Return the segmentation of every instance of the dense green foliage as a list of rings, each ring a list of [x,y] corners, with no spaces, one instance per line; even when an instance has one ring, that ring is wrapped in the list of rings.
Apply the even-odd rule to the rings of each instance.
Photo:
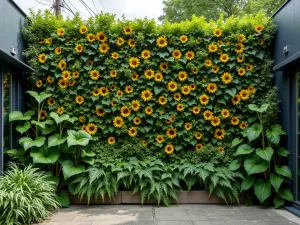
[[[28,167],[22,170],[12,163],[8,168],[8,170],[4,175],[0,177],[0,224],[11,225],[31,224],[35,222],[40,222],[48,217],[52,211],[56,209],[60,206],[57,200],[55,182],[51,181],[49,176],[44,173],[39,171],[31,166]]]
[[[270,16],[286,1],[284,0],[164,0],[164,9],[163,7],[164,14],[158,18],[162,21],[167,20],[171,22],[179,22],[184,21],[187,19],[191,19],[193,15],[199,16],[203,16],[208,19],[217,19],[221,13],[227,18],[231,16],[234,16],[246,14],[257,14],[257,12],[262,11],[267,15]]]

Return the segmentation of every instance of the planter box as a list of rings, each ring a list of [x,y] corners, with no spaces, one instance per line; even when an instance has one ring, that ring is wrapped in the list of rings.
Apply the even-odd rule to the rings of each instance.
[[[182,191],[178,193],[178,201],[173,201],[172,204],[225,204],[225,202],[220,198],[213,194],[210,197],[208,191],[192,191],[190,192],[186,191]],[[91,197],[89,205],[94,205],[109,204],[113,205],[120,204],[141,204],[141,198],[139,194],[135,194],[131,191],[119,191],[115,197],[110,199],[107,195],[103,200],[100,196],[96,199],[93,197]],[[70,194],[71,204],[76,205],[87,205],[88,203],[86,195],[81,200],[76,196]],[[145,199],[144,204],[157,204],[157,201],[153,198],[149,199],[151,200]]]

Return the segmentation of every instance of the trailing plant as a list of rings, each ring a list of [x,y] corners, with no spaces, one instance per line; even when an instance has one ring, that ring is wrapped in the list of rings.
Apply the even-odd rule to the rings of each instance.
[[[264,123],[264,116],[265,116],[269,106],[268,104],[264,104],[259,107],[253,103],[248,106],[251,111],[256,112],[260,123],[255,123],[242,133],[245,139],[235,138],[232,142],[232,146],[238,146],[236,153],[237,158],[231,163],[230,168],[234,171],[243,169],[246,173],[246,176],[241,185],[241,190],[246,191],[253,187],[255,195],[261,204],[268,204],[272,200],[276,209],[284,205],[285,201],[293,201],[293,196],[290,189],[285,188],[285,184],[288,184],[292,178],[292,174],[289,168],[285,164],[285,158],[289,155],[288,151],[280,146],[280,140],[282,135],[286,135],[279,124],[274,124],[267,127]]]
[[[11,225],[17,225],[37,223],[47,218],[53,210],[58,209],[60,205],[57,200],[57,196],[55,192],[56,188],[55,182],[51,181],[49,176],[44,172],[39,171],[31,165],[22,170],[15,164],[10,164],[6,173],[0,179],[0,224]]]

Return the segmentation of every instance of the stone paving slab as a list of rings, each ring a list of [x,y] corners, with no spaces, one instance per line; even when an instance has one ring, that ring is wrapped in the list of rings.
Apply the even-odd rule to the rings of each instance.
[[[132,205],[100,205],[96,206],[73,206],[67,209],[62,209],[55,213],[46,221],[38,225],[300,225],[300,218],[284,210],[276,210],[272,208],[264,208],[257,206],[252,207],[219,205],[173,205],[170,207],[164,207]]]

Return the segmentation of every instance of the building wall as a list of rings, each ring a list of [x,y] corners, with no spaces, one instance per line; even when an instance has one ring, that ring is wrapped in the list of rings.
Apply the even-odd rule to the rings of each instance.
[[[10,53],[10,47],[13,46],[17,51],[17,53],[15,57],[20,60],[24,61],[24,57],[22,56],[22,52],[24,48],[24,42],[22,38],[22,26],[26,24],[26,16],[23,11],[18,8],[14,3],[13,1],[9,0],[0,0],[0,48],[7,52],[9,55]]]
[[[274,21],[277,26],[277,30],[275,38],[276,43],[274,51],[274,64],[276,65],[292,56],[298,52],[300,52],[300,43],[299,39],[300,35],[300,27],[299,23],[300,21],[300,0],[289,0],[274,16]],[[283,48],[288,45],[289,47],[289,54],[283,54]]]

